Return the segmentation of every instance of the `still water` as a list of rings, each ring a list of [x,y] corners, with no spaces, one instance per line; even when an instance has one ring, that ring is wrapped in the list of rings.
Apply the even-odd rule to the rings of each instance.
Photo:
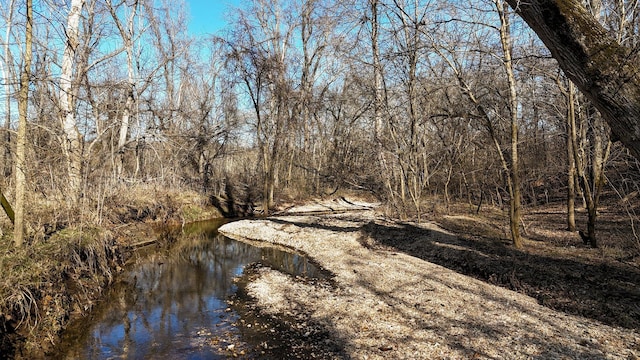
[[[271,248],[259,248],[227,238],[217,233],[217,229],[223,222],[214,221],[194,224],[185,228],[180,240],[168,249],[153,252],[140,258],[132,268],[125,273],[122,280],[110,290],[83,323],[76,324],[63,336],[64,358],[93,359],[152,359],[156,358],[201,359],[227,358],[229,348],[246,341],[237,327],[238,321],[244,321],[229,305],[228,300],[238,289],[233,279],[241,275],[246,265],[256,262],[290,274],[314,277],[319,276],[319,270],[303,256]]]

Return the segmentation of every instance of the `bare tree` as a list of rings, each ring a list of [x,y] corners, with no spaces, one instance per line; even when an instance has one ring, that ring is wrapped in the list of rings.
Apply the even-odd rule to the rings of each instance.
[[[577,132],[577,128],[580,129],[578,138],[573,144],[574,157],[576,160],[576,169],[580,187],[583,193],[588,214],[587,233],[581,233],[585,243],[589,243],[594,248],[598,246],[595,229],[600,198],[605,181],[605,166],[610,155],[611,145],[611,141],[609,140],[608,129],[601,118],[587,102],[579,114],[579,126],[572,124],[575,127],[570,131]]]
[[[12,37],[13,21],[14,23],[15,0],[11,0],[6,3],[6,7],[2,7],[5,25],[5,32],[3,40],[3,53],[2,70],[4,81],[3,87],[5,97],[4,101],[5,107],[5,114],[3,142],[3,147],[0,151],[0,171],[5,176],[9,176],[11,172],[10,160],[11,148],[11,134],[10,127],[12,115],[11,109],[12,107],[12,95],[16,80],[14,69],[12,50],[10,45]]]
[[[499,30],[502,49],[502,58],[508,84],[509,102],[509,110],[511,129],[510,133],[511,151],[509,191],[511,196],[510,203],[510,221],[511,235],[513,243],[517,248],[522,248],[523,246],[520,234],[521,208],[521,199],[518,148],[518,101],[512,56],[511,30],[509,19],[509,14],[507,13],[502,0],[493,0],[500,19],[500,26]]]
[[[332,80],[326,79],[320,80],[326,64],[328,52],[332,44],[332,37],[336,23],[329,12],[333,4],[324,2],[320,0],[302,0],[297,10],[301,16],[297,25],[301,42],[302,62],[299,72],[299,113],[296,125],[301,137],[301,149],[304,159],[297,158],[296,137],[291,137],[291,148],[286,182],[290,184],[294,165],[309,169],[306,165],[301,166],[301,160],[309,163],[311,167],[300,180],[309,182],[314,192],[320,192],[320,174],[325,160],[322,155],[321,147],[317,146],[318,142],[314,134],[320,131],[320,125],[313,127],[319,122],[318,113],[322,101],[321,97],[325,94]]]
[[[14,232],[13,240],[16,247],[21,247],[24,241],[25,217],[26,177],[26,147],[29,87],[31,74],[32,52],[33,16],[33,9],[32,0],[27,0],[26,10],[25,48],[23,60],[23,67],[20,78],[20,88],[18,101],[19,119],[16,148],[15,171],[15,186],[16,190]]]
[[[127,63],[127,77],[125,89],[125,96],[126,98],[121,118],[118,140],[116,147],[116,176],[121,178],[122,174],[124,161],[124,147],[127,141],[131,116],[137,112],[133,109],[135,102],[136,82],[134,64],[134,50],[135,32],[134,24],[139,5],[137,0],[130,6],[126,27],[121,21],[116,13],[116,8],[111,0],[108,0],[107,4],[112,17],[117,27],[123,42],[126,53]]]
[[[458,82],[461,91],[473,105],[477,113],[474,116],[479,118],[483,122],[498,156],[505,176],[510,200],[510,206],[509,217],[512,243],[517,247],[522,247],[519,227],[521,219],[520,210],[521,204],[520,185],[518,165],[518,110],[519,105],[516,88],[516,81],[513,72],[513,62],[511,54],[511,37],[508,16],[500,1],[494,1],[493,5],[497,11],[500,24],[497,28],[487,23],[477,22],[470,23],[473,29],[483,28],[498,31],[498,38],[502,52],[499,57],[506,78],[508,121],[510,125],[509,138],[509,158],[503,148],[499,128],[493,123],[502,118],[499,111],[492,110],[491,103],[484,103],[472,86],[469,80],[465,77],[463,63],[468,60],[459,59],[458,51],[452,48],[443,48],[436,40],[432,38],[433,49],[449,66]],[[475,53],[472,49],[466,48],[467,52]]]
[[[383,80],[384,76],[380,56],[379,38],[380,28],[379,14],[380,8],[380,0],[369,0],[370,12],[371,40],[371,50],[373,77],[374,101],[374,130],[376,146],[378,150],[382,149],[384,125],[382,111],[383,113]],[[384,163],[384,158],[381,154],[381,164]],[[382,154],[382,150],[377,153]]]
[[[85,0],[72,0],[68,15],[65,31],[67,38],[65,45],[61,69],[59,84],[60,89],[59,94],[60,119],[64,135],[63,144],[63,149],[67,166],[68,182],[68,195],[71,202],[74,203],[78,201],[82,187],[82,137],[77,127],[76,108],[76,100],[79,89],[75,78],[77,65],[76,62],[76,53],[79,43],[79,30],[81,13],[85,4]]]
[[[558,86],[566,101],[566,136],[567,140],[566,144],[567,152],[567,184],[568,188],[567,193],[567,230],[572,232],[576,231],[575,209],[576,185],[576,154],[574,145],[577,141],[575,99],[575,88],[572,82],[568,81],[566,88],[561,82],[559,76],[556,80]]]
[[[224,44],[220,42],[207,40],[204,44],[200,43],[196,44],[195,48],[201,50],[204,46],[208,46],[208,54],[204,60],[203,55],[198,51],[191,52],[189,62],[183,70],[180,89],[182,93],[180,107],[186,125],[182,133],[185,143],[180,147],[184,149],[184,158],[189,160],[189,166],[195,170],[203,193],[216,195],[216,187],[222,190],[231,190],[233,184],[223,184],[227,178],[238,174],[227,174],[221,169],[216,168],[214,161],[224,156],[232,131],[236,124],[238,116],[237,101],[233,92],[227,91],[230,87],[231,80],[225,76],[225,52]]]
[[[390,116],[389,129],[390,136],[395,146],[396,158],[399,166],[400,198],[403,204],[408,193],[419,220],[421,219],[423,190],[425,190],[430,179],[428,140],[429,132],[423,125],[429,113],[429,105],[420,89],[426,92],[427,86],[421,85],[419,69],[421,65],[421,58],[429,54],[423,54],[424,43],[422,37],[422,28],[427,25],[429,7],[420,5],[418,1],[409,4],[404,1],[394,0],[392,10],[393,15],[397,20],[398,24],[393,34],[398,52],[398,62],[401,92],[398,96],[402,97],[403,113]],[[408,128],[408,133],[402,130]]]
[[[255,115],[255,135],[259,151],[262,177],[262,194],[263,209],[266,215],[274,200],[274,194],[278,181],[278,173],[283,147],[287,143],[286,139],[291,125],[291,85],[287,68],[288,54],[291,44],[295,23],[284,14],[288,13],[281,6],[280,2],[269,3],[259,0],[253,4],[253,17],[246,13],[240,13],[233,40],[229,43],[231,47],[230,56],[236,72],[250,98]]]

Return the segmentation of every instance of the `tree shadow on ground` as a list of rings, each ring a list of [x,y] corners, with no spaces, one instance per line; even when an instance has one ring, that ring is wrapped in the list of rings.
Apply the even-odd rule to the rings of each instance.
[[[544,306],[557,310],[594,319],[610,325],[640,330],[640,270],[621,264],[608,264],[594,265],[575,260],[539,255],[516,249],[502,239],[495,239],[479,237],[470,238],[458,236],[408,223],[385,225],[369,222],[362,227],[361,243],[375,249],[387,249],[391,248],[489,283],[527,294]]]
[[[533,359],[563,358],[568,354],[581,359],[597,359],[607,352],[598,342],[589,342],[587,330],[584,334],[574,331],[566,331],[567,325],[562,317],[546,317],[529,307],[498,294],[488,292],[471,285],[467,286],[454,280],[449,281],[446,277],[430,274],[413,274],[415,278],[422,278],[418,283],[401,283],[391,291],[380,291],[369,283],[362,281],[359,285],[372,291],[387,304],[393,304],[390,317],[410,319],[414,320],[414,331],[410,334],[399,334],[398,339],[389,339],[400,346],[413,342],[418,343],[423,342],[420,332],[427,330],[439,335],[443,344],[468,358],[477,358],[498,359],[504,357],[495,355],[495,343],[500,339],[512,337],[509,329],[516,327],[523,329],[527,336],[518,338],[518,342],[510,345],[521,349],[535,349]],[[448,287],[462,292],[468,296],[478,297],[486,302],[484,311],[463,311],[464,316],[460,316],[460,312],[439,312],[437,308],[455,306],[450,303],[423,303],[424,299],[411,300],[398,295],[424,284],[425,280],[438,282]],[[497,311],[488,303],[493,303],[523,315],[522,318],[510,318],[511,322],[509,326],[486,315]],[[430,314],[437,313],[438,320],[433,322],[418,318],[414,314],[415,310]],[[544,326],[536,325],[536,321],[542,322]],[[554,329],[550,333],[548,329]]]
[[[443,345],[468,358],[503,358],[495,353],[497,340],[511,338],[517,342],[505,346],[517,347],[519,352],[531,354],[533,359],[561,358],[568,355],[578,358],[602,358],[607,349],[597,342],[592,342],[587,328],[576,327],[565,317],[541,313],[536,306],[527,306],[526,302],[514,301],[506,295],[452,277],[448,271],[439,271],[431,265],[421,265],[401,257],[396,264],[404,277],[384,280],[389,274],[382,272],[366,278],[360,275],[356,287],[375,294],[375,299],[382,299],[382,310],[375,300],[371,311],[384,311],[384,319],[404,319],[411,323],[412,332],[399,331],[384,335],[383,343],[390,345],[389,356],[393,356],[393,350],[400,350],[405,353],[413,351],[410,347],[427,342],[434,346]],[[354,251],[342,261],[354,272],[375,263],[375,253],[393,256],[399,251],[466,275],[532,295],[543,294],[547,307],[600,320],[606,323],[637,329],[637,313],[626,317],[622,308],[632,311],[638,296],[626,287],[638,285],[639,273],[628,274],[614,267],[603,269],[576,262],[529,254],[515,249],[501,240],[474,243],[436,228],[428,228],[408,223],[381,224],[374,222],[363,223],[356,220],[343,222],[342,226],[330,222],[283,219],[269,219],[278,224],[329,231],[348,233],[359,231],[358,241],[372,252]],[[338,342],[353,349],[350,336],[337,328],[336,319],[352,317],[349,307],[336,306],[331,317],[318,319]],[[454,296],[449,304],[441,296],[429,296],[429,291],[442,291],[442,285],[464,295],[464,299]],[[578,277],[577,273],[583,271],[603,277],[611,277],[611,282],[594,284],[595,278]],[[305,308],[306,304],[293,294],[287,298],[292,308]],[[595,288],[584,294],[574,288],[581,282]],[[515,338],[508,330],[515,328],[524,329],[525,336]],[[417,288],[426,294],[415,296],[409,295]],[[611,310],[607,315],[598,313],[604,308]],[[506,318],[496,319],[502,312],[508,313]],[[347,296],[342,301],[358,301]],[[466,307],[460,311],[454,311],[460,306]],[[382,336],[374,330],[372,336]],[[426,358],[415,352],[416,358]],[[387,345],[379,349],[383,354]],[[628,343],[631,348],[639,345]],[[513,312],[523,316],[512,316]]]
[[[409,223],[380,223],[371,221],[362,225],[354,221],[348,225],[340,226],[275,219],[270,221],[339,232],[361,231],[359,240],[362,245],[374,250],[395,250],[447,268],[482,281],[526,294],[534,298],[541,304],[552,309],[597,320],[609,325],[640,330],[640,270],[622,263],[591,264],[578,260],[534,254],[512,247],[506,239],[458,236],[445,231]]]
[[[463,317],[438,314],[438,321],[414,320],[415,331],[410,334],[405,334],[394,342],[401,345],[412,342],[420,343],[425,340],[419,337],[420,331],[430,331],[441,336],[440,342],[468,358],[475,358],[498,359],[503,357],[492,355],[492,346],[497,339],[510,338],[509,327],[486,317],[487,312],[480,312],[476,313],[465,311]],[[557,341],[557,337],[544,332],[538,327],[523,320],[517,326],[526,331],[528,337],[519,339],[518,343],[511,345],[523,348],[536,348],[537,355],[532,359],[542,359],[559,358],[563,355],[572,354],[575,358],[586,359],[601,358],[602,354],[606,352],[599,344],[589,344],[589,346],[576,346],[587,342],[579,334],[563,332],[562,337],[564,341]],[[466,294],[481,297],[484,301],[500,304],[525,315],[523,318],[533,317],[537,320],[545,322],[548,328],[558,329],[563,326],[561,319],[543,319],[531,309],[501,296],[482,292],[472,287],[460,287],[459,283],[443,281],[444,285],[450,288],[462,291]],[[418,284],[402,284],[399,289],[387,292],[374,291],[377,296],[393,306],[391,311],[394,317],[402,317],[410,319],[417,319],[412,315],[413,309],[418,308],[419,302],[414,303],[393,294],[400,294]],[[448,303],[430,303],[419,310],[429,313],[433,312],[433,308],[452,306]],[[375,291],[369,284],[361,283],[361,285]],[[420,274],[424,277],[431,279],[431,275]],[[443,278],[433,277],[442,282]]]

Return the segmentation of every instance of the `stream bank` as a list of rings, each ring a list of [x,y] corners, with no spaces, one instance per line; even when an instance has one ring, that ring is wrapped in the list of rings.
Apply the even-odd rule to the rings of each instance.
[[[75,223],[54,221],[59,215],[41,205],[38,219],[53,219],[35,229],[31,238],[23,248],[16,249],[6,237],[0,244],[0,267],[2,274],[0,281],[0,359],[44,359],[59,341],[59,335],[71,320],[80,318],[93,308],[105,289],[125,267],[135,253],[135,249],[142,246],[166,247],[175,238],[170,232],[187,222],[213,218],[220,215],[208,204],[208,200],[194,192],[180,192],[152,187],[142,191],[143,196],[131,195],[124,200],[114,200],[101,210],[105,215],[97,221],[82,221]]]

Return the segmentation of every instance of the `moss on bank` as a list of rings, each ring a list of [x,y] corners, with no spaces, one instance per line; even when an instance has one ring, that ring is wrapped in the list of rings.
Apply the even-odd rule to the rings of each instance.
[[[193,192],[180,192],[163,189],[144,189],[136,188],[126,192],[126,196],[115,197],[99,203],[101,207],[99,212],[84,212],[97,216],[74,219],[73,214],[62,220],[54,206],[37,206],[38,222],[32,228],[31,235],[23,248],[14,248],[9,233],[2,237],[0,245],[0,359],[25,358],[44,358],[56,343],[59,335],[71,318],[86,314],[130,257],[136,244],[156,238],[161,230],[170,226],[220,216],[217,212],[207,205],[206,198]]]

